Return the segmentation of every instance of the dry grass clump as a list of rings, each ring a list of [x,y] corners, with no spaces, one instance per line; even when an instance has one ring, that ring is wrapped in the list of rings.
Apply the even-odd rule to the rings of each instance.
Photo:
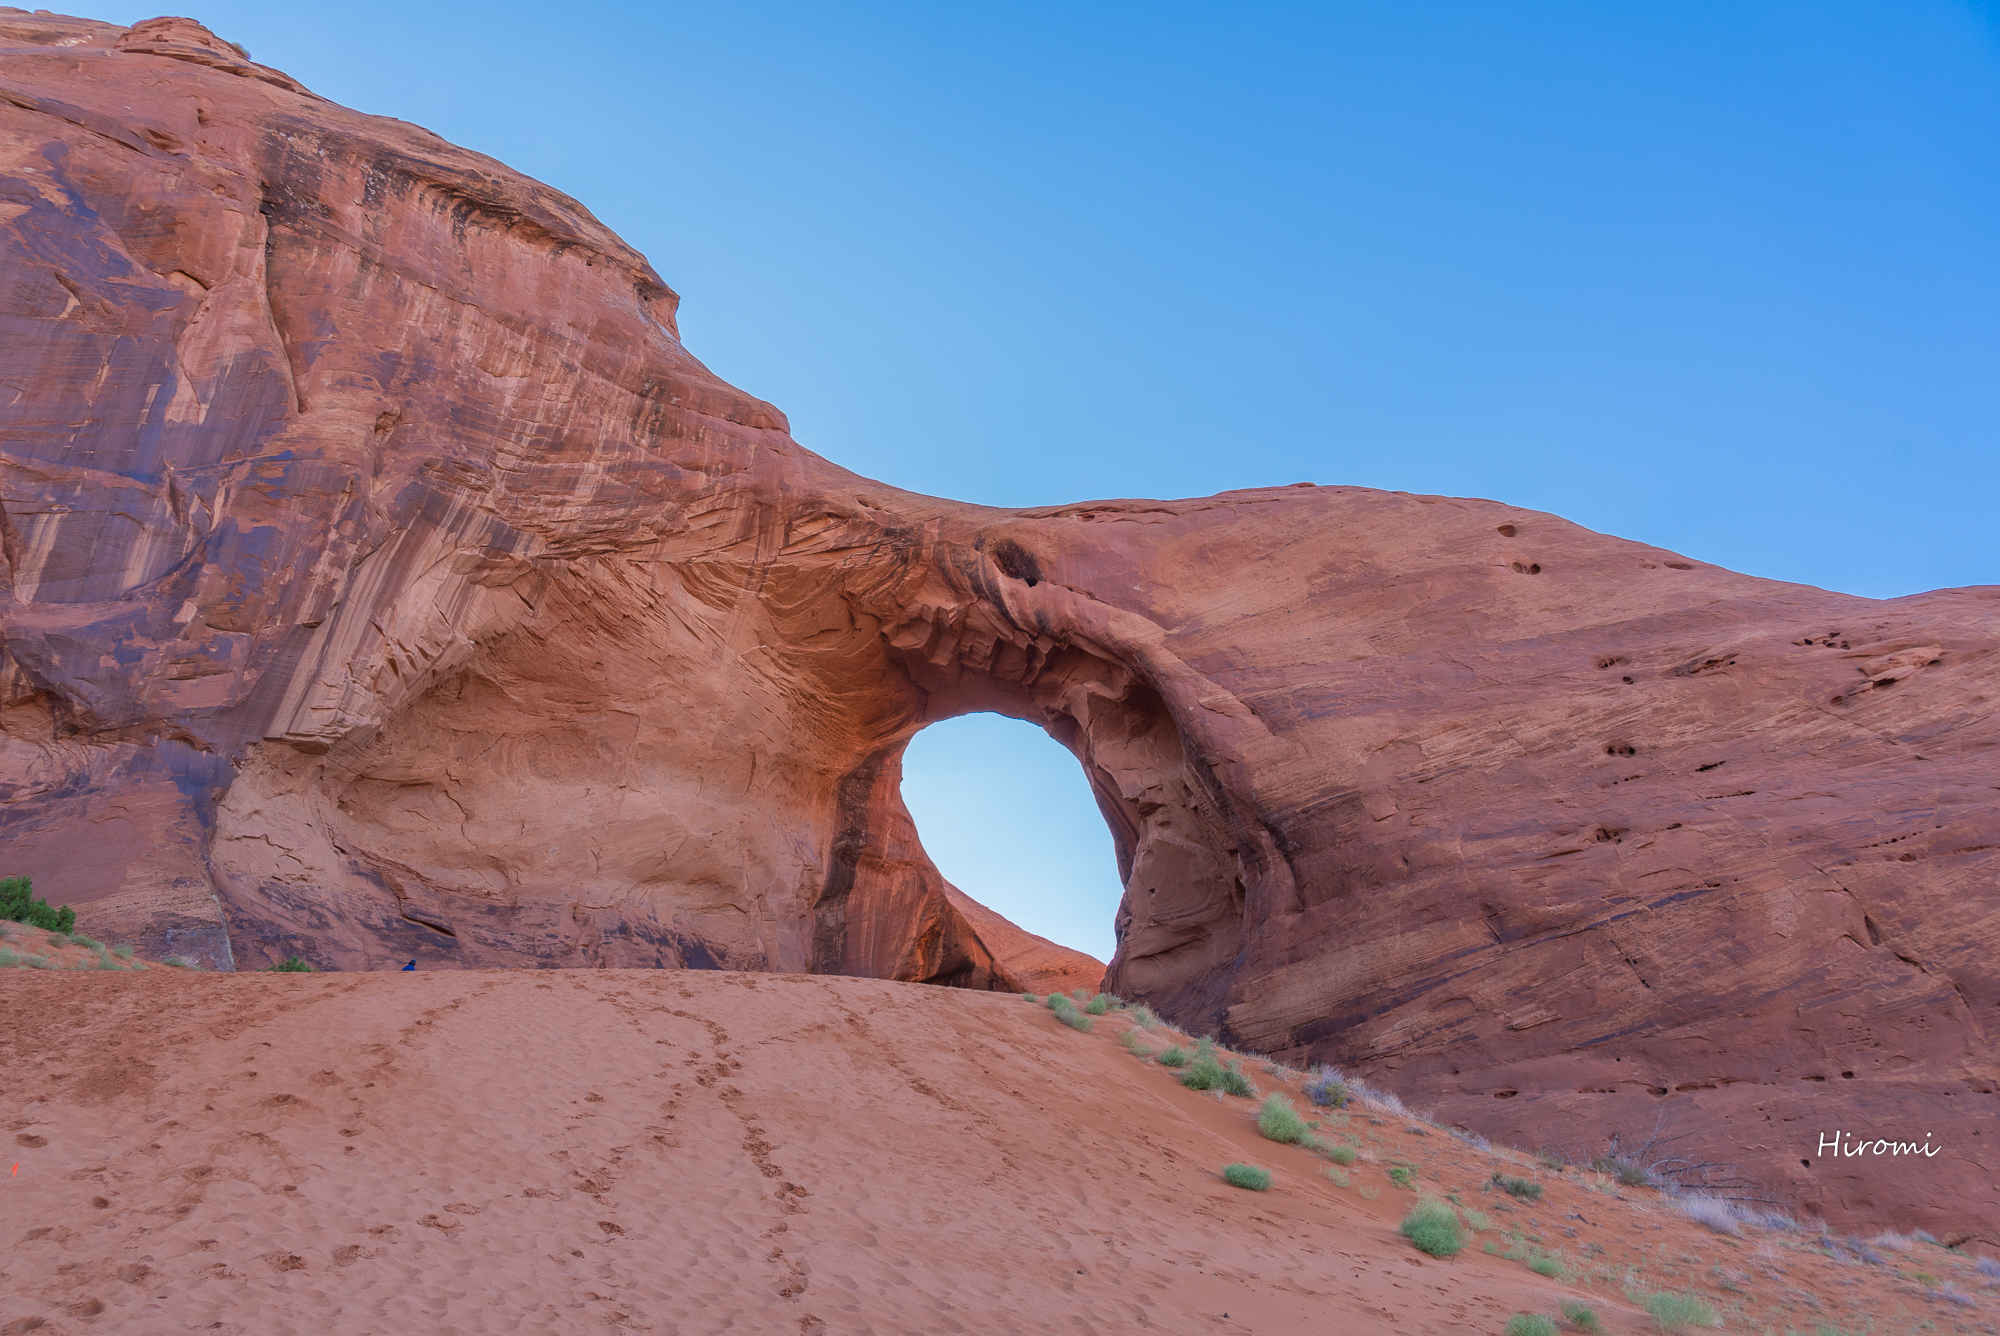
[[[1589,1305],[1573,1300],[1564,1300],[1560,1306],[1564,1322],[1577,1330],[1594,1335],[1602,1331],[1602,1324],[1595,1311]]]
[[[1171,1045],[1166,1049],[1160,1052],[1156,1058],[1159,1063],[1170,1068],[1186,1068],[1192,1060],[1189,1052],[1178,1045]]]
[[[1723,1199],[1701,1194],[1673,1198],[1674,1205],[1692,1219],[1719,1234],[1738,1237],[1741,1232],[1741,1216],[1733,1204]]]
[[[1536,1314],[1517,1313],[1509,1318],[1504,1329],[1504,1336],[1556,1336],[1557,1329],[1554,1323],[1548,1317]]]
[[[1455,1210],[1447,1203],[1434,1199],[1418,1201],[1401,1223],[1400,1230],[1418,1249],[1434,1257],[1447,1258],[1455,1256],[1463,1247],[1466,1240]]]
[[[1258,1126],[1260,1133],[1267,1139],[1287,1144],[1300,1145],[1309,1143],[1312,1139],[1309,1127],[1284,1094],[1275,1092],[1265,1098],[1259,1111]]]
[[[1328,1157],[1341,1167],[1351,1167],[1357,1159],[1357,1153],[1353,1147],[1344,1145],[1338,1145],[1327,1150]]]
[[[1532,1180],[1495,1171],[1491,1180],[1493,1184],[1514,1197],[1524,1200],[1532,1201],[1539,1200],[1544,1190],[1541,1184]]]
[[[1241,1163],[1231,1163],[1223,1167],[1222,1174],[1225,1181],[1234,1186],[1260,1192],[1269,1189],[1273,1175],[1266,1169]]]
[[[1717,1316],[1713,1308],[1699,1297],[1690,1293],[1629,1291],[1628,1297],[1651,1316],[1660,1332],[1673,1336],[1693,1330],[1711,1328],[1716,1325]]]
[[[1349,1087],[1334,1069],[1322,1066],[1303,1086],[1303,1093],[1316,1106],[1338,1109],[1343,1108],[1349,1103],[1351,1097]]]

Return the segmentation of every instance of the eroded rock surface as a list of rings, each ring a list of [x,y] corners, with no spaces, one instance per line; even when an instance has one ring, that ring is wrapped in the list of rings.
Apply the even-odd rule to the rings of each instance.
[[[897,793],[902,747],[927,722],[978,709],[1037,722],[1079,757],[1115,838],[1126,889],[1108,985],[1194,1026],[1285,1057],[1352,1064],[1496,1137],[1582,1149],[1656,1125],[1807,1208],[2000,1238],[1994,1171],[2000,764],[1993,704],[2000,588],[1872,601],[1738,575],[1498,503],[1300,485],[1181,501],[1113,500],[1011,512],[922,497],[848,473],[795,444],[779,411],[717,380],[679,344],[673,293],[578,203],[412,126],[335,107],[184,19],[120,27],[0,10],[0,436],[5,448],[4,858],[106,933],[226,967],[300,954],[324,966],[655,965],[839,973],[1036,991],[1092,981],[1095,967],[963,901],[930,866]],[[1819,1155],[1813,1138],[1836,1127],[1945,1145],[1920,1167]]]

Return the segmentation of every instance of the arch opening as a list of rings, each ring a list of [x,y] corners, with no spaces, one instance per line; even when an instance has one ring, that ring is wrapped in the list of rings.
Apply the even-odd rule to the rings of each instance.
[[[915,823],[922,846],[941,875],[965,894],[1029,932],[1109,964],[1116,947],[1115,923],[1125,890],[1117,850],[1091,786],[1075,757],[1038,727],[996,713],[982,712],[958,716],[926,727],[911,740],[903,756],[902,797]]]

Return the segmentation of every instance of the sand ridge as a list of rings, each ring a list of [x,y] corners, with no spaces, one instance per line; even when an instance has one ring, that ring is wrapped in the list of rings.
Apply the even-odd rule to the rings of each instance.
[[[1448,1263],[1418,1255],[1395,1231],[1413,1198],[1385,1176],[1391,1160],[1415,1162],[1425,1190],[1475,1192],[1492,1165],[1526,1166],[1549,1184],[1542,1203],[1464,1197],[1578,1262],[1652,1259],[1681,1278],[1733,1260],[1750,1284],[1755,1245],[1712,1237],[1642,1193],[1611,1193],[1357,1105],[1341,1120],[1364,1154],[1344,1189],[1322,1177],[1323,1160],[1258,1137],[1252,1102],[1183,1090],[1169,1071],[1121,1050],[1116,1013],[1081,1035],[1015,996],[845,978],[647,970],[225,975],[156,970],[140,974],[8,971],[0,982],[16,1025],[0,1039],[10,1165],[0,1251],[0,1332],[577,1332],[1499,1332],[1509,1314],[1585,1297],[1616,1333],[1652,1328],[1615,1290],[1558,1284],[1475,1245]],[[1836,1263],[1788,1251],[1771,1257],[1807,1314],[1844,1279]],[[1258,1195],[1225,1186],[1217,1170],[1234,1159],[1270,1166],[1275,1187]],[[1286,1076],[1251,1067],[1260,1086],[1283,1089]],[[1768,1315],[1783,1317],[1774,1277]]]

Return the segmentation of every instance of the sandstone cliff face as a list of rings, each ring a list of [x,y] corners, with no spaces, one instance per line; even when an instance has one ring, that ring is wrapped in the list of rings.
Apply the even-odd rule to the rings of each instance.
[[[897,793],[902,746],[927,722],[986,708],[1038,723],[1079,757],[1116,841],[1126,890],[1108,986],[1246,1046],[1364,1068],[1471,1126],[1537,1146],[1669,1128],[1803,1205],[2000,1236],[1994,1181],[2000,756],[1993,706],[2000,588],[1876,602],[1749,578],[1496,503],[1311,486],[1002,512],[915,495],[850,474],[798,447],[777,410],[720,382],[681,347],[666,285],[577,203],[411,126],[334,107],[183,19],[113,26],[0,11],[0,441],[4,441],[4,860],[105,931],[225,967],[301,954],[324,966],[654,965],[824,972],[1002,988],[1089,983],[1095,967],[962,900],[929,865]],[[1814,1138],[1834,1128],[1933,1135],[1948,1150],[1918,1171],[1819,1155]]]

